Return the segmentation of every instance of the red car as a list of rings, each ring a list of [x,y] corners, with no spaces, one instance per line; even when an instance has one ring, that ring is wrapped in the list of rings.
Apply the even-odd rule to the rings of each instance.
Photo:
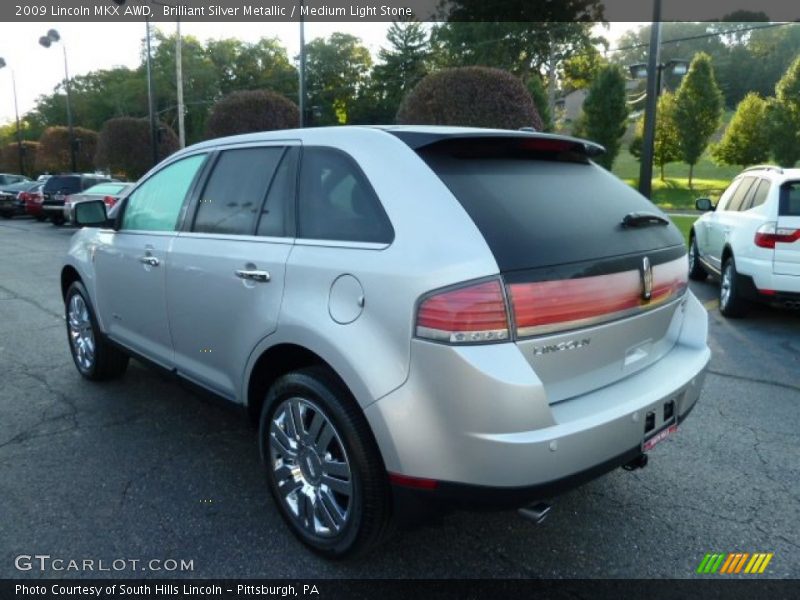
[[[20,195],[20,200],[24,202],[25,208],[25,212],[29,215],[33,217],[38,221],[42,221],[46,219],[46,215],[42,208],[43,196],[42,191],[43,183],[30,190],[21,194]]]

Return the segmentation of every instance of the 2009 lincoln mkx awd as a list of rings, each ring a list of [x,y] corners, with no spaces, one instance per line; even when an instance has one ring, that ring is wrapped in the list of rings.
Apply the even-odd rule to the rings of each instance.
[[[130,356],[142,357],[248,409],[260,420],[259,440],[270,492],[291,530],[312,549],[331,557],[365,550],[383,538],[391,523],[415,506],[448,505],[526,507],[618,466],[642,466],[654,444],[673,432],[698,399],[709,357],[706,311],[687,287],[687,253],[681,234],[651,203],[590,160],[602,148],[580,139],[528,132],[436,127],[340,127],[253,134],[204,142],[173,155],[146,175],[107,216],[103,202],[86,202],[75,207],[78,225],[61,276],[70,346],[77,370],[91,381],[123,376]],[[539,519],[543,507],[526,511]]]

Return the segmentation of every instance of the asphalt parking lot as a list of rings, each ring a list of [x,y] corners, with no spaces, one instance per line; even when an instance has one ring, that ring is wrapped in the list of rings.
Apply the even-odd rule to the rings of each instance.
[[[59,286],[60,261],[74,230],[17,218],[0,224],[0,577],[81,576],[77,573],[15,569],[15,556],[45,554],[67,560],[192,560],[193,572],[124,571],[110,574],[125,577],[143,576],[337,578],[595,577],[690,578],[706,552],[774,552],[765,577],[800,578],[800,314],[758,307],[745,321],[726,321],[714,308],[715,285],[693,284],[694,291],[710,308],[712,363],[704,392],[692,415],[675,436],[652,451],[648,468],[631,473],[619,470],[555,500],[550,518],[538,527],[510,512],[483,514],[455,513],[438,522],[399,535],[365,560],[331,563],[317,558],[295,541],[277,514],[260,473],[254,430],[240,413],[200,398],[134,361],[122,381],[99,385],[82,380],[73,366],[67,345]]]

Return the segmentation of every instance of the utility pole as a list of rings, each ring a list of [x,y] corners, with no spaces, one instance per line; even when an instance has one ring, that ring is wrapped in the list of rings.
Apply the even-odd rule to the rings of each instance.
[[[148,93],[149,124],[151,140],[152,164],[154,167],[158,162],[158,145],[156,121],[153,74],[152,72],[151,37],[150,19],[146,15],[145,19],[146,27],[146,54],[147,52],[146,69]]]
[[[186,142],[185,135],[184,94],[183,86],[182,47],[181,26],[179,17],[176,21],[176,74],[178,125],[178,129],[179,145],[181,149],[185,148]]]
[[[299,68],[299,103],[300,122],[299,124],[301,128],[305,126],[305,115],[306,111],[305,106],[306,94],[305,90],[306,74],[306,60],[305,43],[304,20],[303,14],[304,0],[300,0],[300,45]]]
[[[20,121],[18,108],[17,93],[14,70],[11,68],[12,86],[13,92],[16,123],[16,133],[18,149],[18,155],[20,174],[25,175],[24,152],[22,142],[22,137]]]
[[[652,176],[657,105],[659,90],[660,71],[659,67],[660,61],[661,27],[661,0],[654,0],[653,18],[648,58],[647,81],[647,90],[642,150],[639,183],[639,192],[647,198],[651,198],[652,190]]]

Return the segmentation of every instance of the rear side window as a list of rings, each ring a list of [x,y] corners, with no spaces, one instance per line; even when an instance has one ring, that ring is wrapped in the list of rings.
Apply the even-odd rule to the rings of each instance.
[[[254,234],[258,217],[277,167],[284,152],[284,147],[258,147],[223,151],[220,155],[200,197],[194,224],[192,231],[197,232],[248,235]]]
[[[298,199],[299,223],[299,237],[310,239],[381,243],[390,243],[394,236],[393,229],[374,191],[361,170],[350,156],[336,149],[321,147],[306,147],[303,151]]]
[[[261,236],[277,237],[294,236],[295,231],[294,212],[296,196],[297,172],[297,165],[299,154],[299,147],[288,148],[281,160],[271,184],[259,220],[256,235]]]
[[[770,186],[770,181],[762,179],[759,182],[754,194],[752,195],[752,199],[748,206],[743,209],[747,210],[760,206],[766,201]]]
[[[731,211],[737,211],[741,210],[745,203],[752,186],[756,179],[752,177],[744,177],[728,203],[724,210]]]
[[[780,205],[779,210],[779,215],[784,216],[800,216],[800,181],[788,182],[781,187]]]

